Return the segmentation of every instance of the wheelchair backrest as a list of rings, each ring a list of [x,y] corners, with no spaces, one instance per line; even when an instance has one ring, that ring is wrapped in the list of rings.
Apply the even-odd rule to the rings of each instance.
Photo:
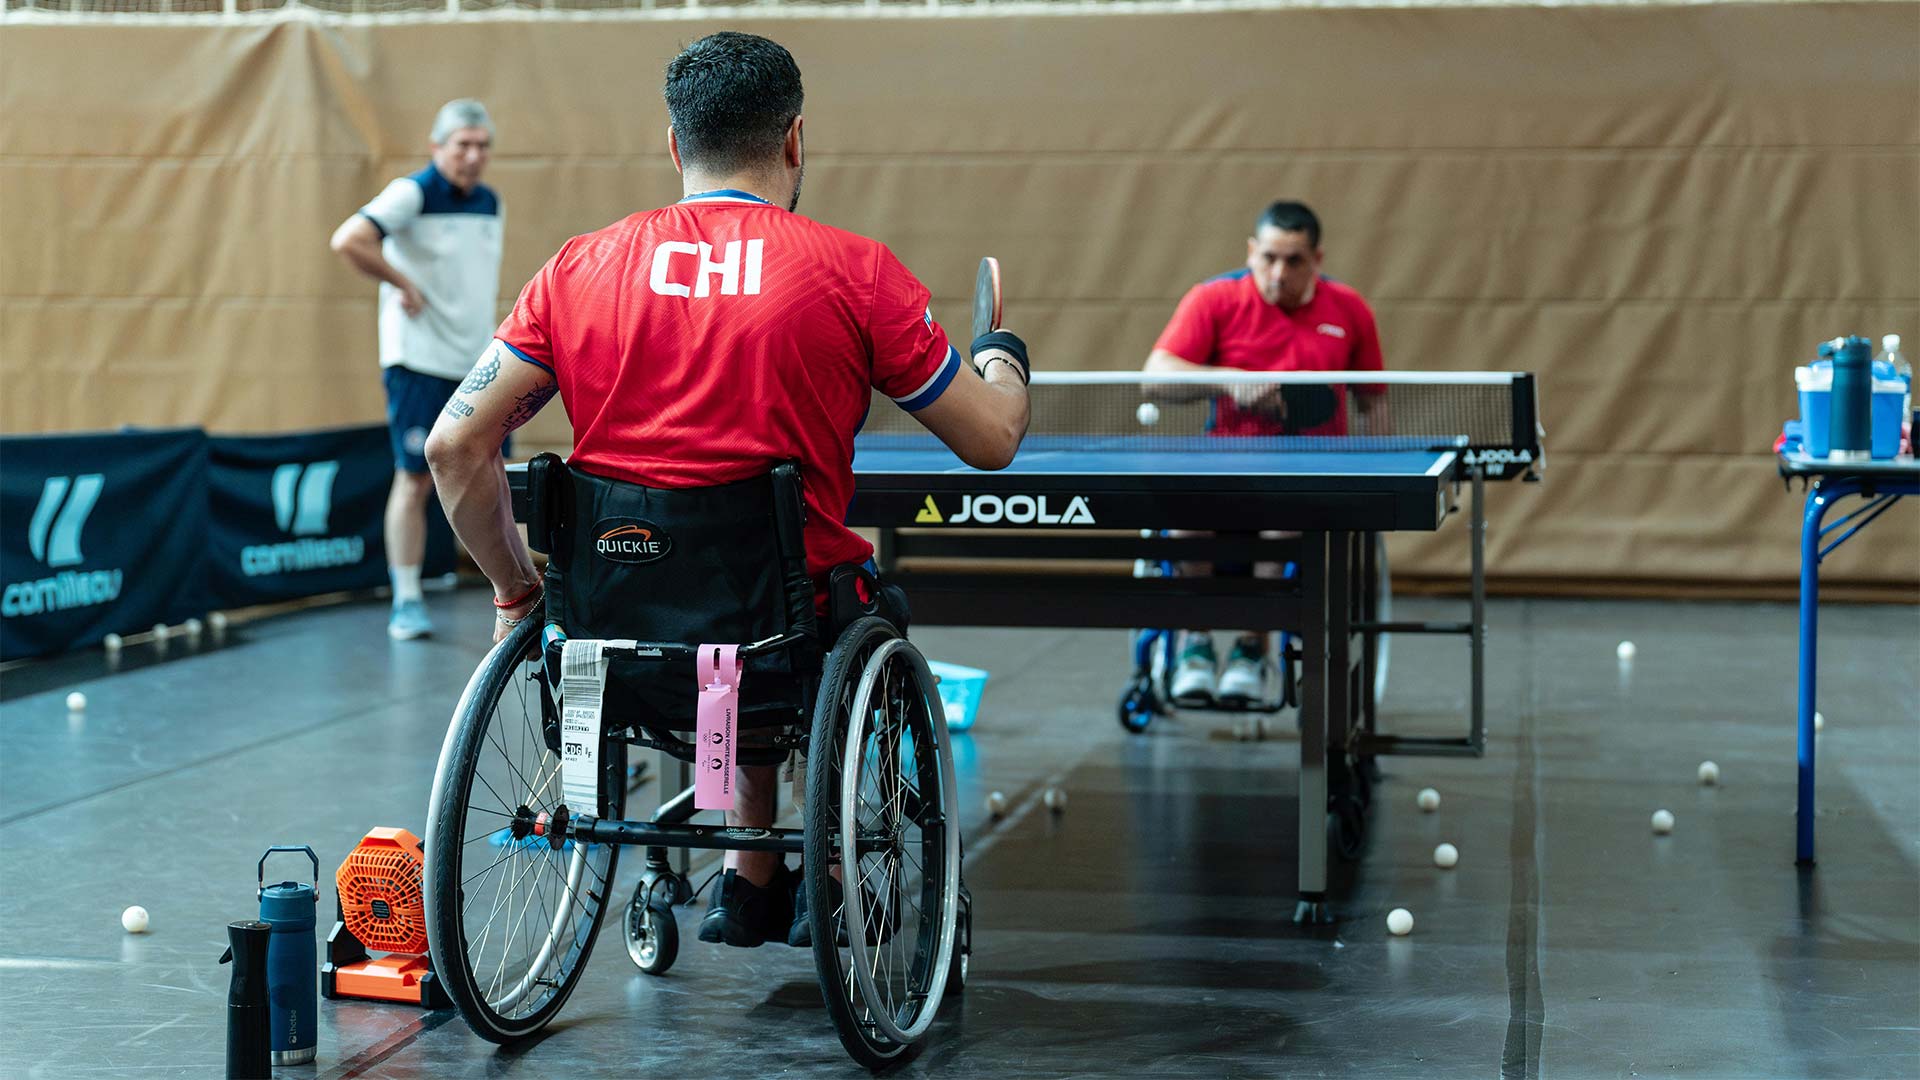
[[[570,636],[687,643],[751,643],[814,624],[812,583],[806,572],[803,540],[804,508],[797,465],[783,463],[767,474],[730,484],[693,488],[655,488],[599,476],[566,465],[553,455],[542,455],[528,466],[529,539],[549,552],[547,618]]]

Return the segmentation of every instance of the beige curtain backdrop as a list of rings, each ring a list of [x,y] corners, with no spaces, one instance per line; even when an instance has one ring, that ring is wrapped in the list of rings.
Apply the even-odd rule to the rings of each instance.
[[[1043,367],[1135,368],[1187,285],[1240,263],[1251,216],[1273,197],[1302,197],[1323,215],[1328,268],[1373,301],[1390,366],[1415,370],[1522,369],[1540,373],[1550,458],[1544,485],[1494,487],[1488,552],[1496,580],[1520,588],[1776,591],[1796,576],[1800,498],[1781,489],[1766,448],[1795,406],[1790,369],[1829,336],[1901,332],[1920,353],[1920,4],[1892,3],[1621,8],[1299,10],[1224,14],[768,20],[730,25],[773,35],[793,49],[808,82],[806,213],[887,241],[935,290],[937,317],[960,326],[974,261],[992,252],[1007,266],[1009,323],[1027,335]],[[373,290],[326,250],[329,231],[392,177],[420,167],[434,108],[455,95],[486,99],[501,128],[491,175],[508,215],[502,305],[564,238],[679,196],[664,144],[661,68],[683,42],[717,27],[694,21],[0,25],[0,431],[20,433],[186,423],[223,431],[281,431],[379,419]],[[1828,563],[1828,580],[1911,600],[1920,581],[1920,506],[1902,505]],[[1465,572],[1464,528],[1396,541],[1396,573],[1410,580]],[[522,442],[566,445],[565,418],[552,408]]]

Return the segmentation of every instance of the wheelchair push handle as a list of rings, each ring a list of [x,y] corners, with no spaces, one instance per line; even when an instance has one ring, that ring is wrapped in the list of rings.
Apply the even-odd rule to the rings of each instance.
[[[257,866],[257,899],[264,894],[264,866],[269,857],[275,853],[287,853],[304,852],[311,862],[313,871],[313,885],[317,895],[317,888],[320,869],[317,855],[309,845],[291,846],[276,845],[268,848],[261,857]]]

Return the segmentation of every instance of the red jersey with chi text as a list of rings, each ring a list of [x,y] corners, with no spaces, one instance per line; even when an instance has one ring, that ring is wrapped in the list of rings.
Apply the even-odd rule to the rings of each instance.
[[[930,293],[883,244],[806,219],[742,192],[722,191],[693,196],[669,207],[640,213],[567,242],[525,287],[496,336],[522,359],[553,371],[576,441],[571,463],[597,475],[665,489],[717,485],[764,474],[783,459],[802,462],[808,516],[805,539],[810,571],[817,576],[837,564],[868,561],[873,549],[843,524],[853,492],[853,442],[877,389],[911,412],[937,400],[959,370],[961,358],[929,311]]]
[[[1375,371],[1383,368],[1379,338],[1372,311],[1356,290],[1325,277],[1317,280],[1312,299],[1292,312],[1265,301],[1248,270],[1242,269],[1198,284],[1186,294],[1154,346],[1192,363],[1253,371]],[[1264,435],[1280,433],[1274,420],[1242,412],[1229,397],[1217,399],[1213,433],[1223,435]],[[1328,423],[1288,434],[1346,435],[1345,387],[1335,387],[1340,406]],[[1384,387],[1365,385],[1358,388],[1362,394],[1380,394]]]

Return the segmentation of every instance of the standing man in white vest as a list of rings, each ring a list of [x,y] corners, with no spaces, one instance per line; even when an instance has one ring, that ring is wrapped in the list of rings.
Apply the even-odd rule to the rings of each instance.
[[[424,453],[427,434],[463,379],[480,389],[497,374],[473,363],[490,342],[498,319],[496,308],[502,247],[502,211],[496,192],[479,182],[491,155],[494,126],[486,109],[477,99],[458,99],[440,108],[431,131],[431,161],[424,170],[396,179],[334,231],[330,247],[356,269],[379,282],[379,342],[395,471],[383,521],[393,598],[388,634],[397,641],[419,638],[432,632],[420,586],[427,528],[426,511],[433,484]]]

